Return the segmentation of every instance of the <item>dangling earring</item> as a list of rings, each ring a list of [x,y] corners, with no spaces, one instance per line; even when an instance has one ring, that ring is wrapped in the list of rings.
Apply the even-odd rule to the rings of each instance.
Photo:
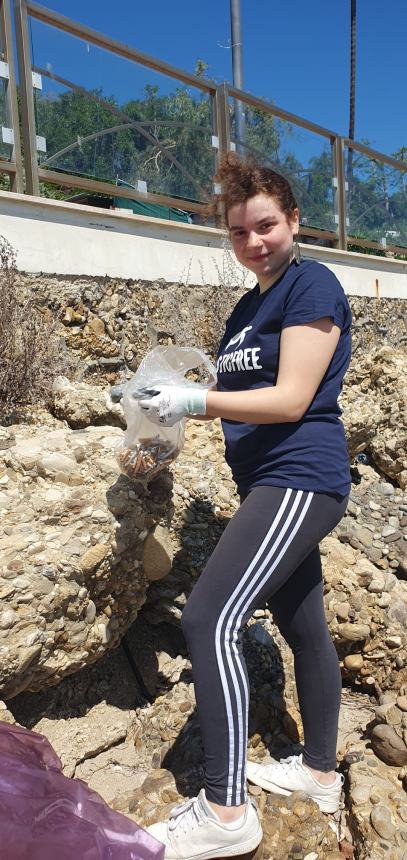
[[[293,245],[293,257],[294,261],[297,266],[300,264],[301,260],[301,254],[299,245],[297,239],[297,237],[295,237]]]

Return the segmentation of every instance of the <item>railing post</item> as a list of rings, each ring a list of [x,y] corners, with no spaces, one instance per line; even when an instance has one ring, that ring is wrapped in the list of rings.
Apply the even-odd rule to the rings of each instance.
[[[215,102],[215,127],[218,140],[217,159],[217,167],[218,169],[221,156],[229,151],[231,142],[230,133],[230,119],[228,99],[228,87],[225,81],[221,85],[217,86],[214,100]],[[224,212],[221,211],[221,207],[219,205],[216,217],[216,226],[221,228],[224,222]]]
[[[338,249],[347,250],[347,223],[345,174],[344,157],[344,142],[342,137],[336,136],[333,143],[333,149],[336,181],[335,190],[335,213],[337,221],[338,233]]]
[[[14,6],[20,89],[22,130],[24,150],[24,159],[26,182],[26,193],[36,196],[40,196],[37,155],[36,129],[32,77],[32,70],[26,0],[14,0]]]
[[[16,173],[10,174],[10,187],[12,192],[23,193],[24,189],[21,150],[16,82],[12,41],[11,18],[9,0],[3,0],[0,3],[0,31],[2,36],[3,48],[3,59],[8,65],[8,72],[9,76],[6,88],[6,98],[7,110],[13,132],[14,138],[11,159],[11,163],[15,165]]]
[[[215,97],[215,107],[216,132],[219,142],[218,153],[218,157],[222,154],[230,150],[230,119],[228,103],[228,88],[225,82],[217,87]]]

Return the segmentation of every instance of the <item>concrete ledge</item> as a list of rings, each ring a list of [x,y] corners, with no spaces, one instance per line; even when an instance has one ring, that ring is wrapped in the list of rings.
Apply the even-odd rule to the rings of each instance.
[[[198,284],[254,285],[254,277],[237,264],[228,248],[228,243],[223,231],[208,227],[186,224],[61,201],[0,192],[0,235],[4,235],[16,250],[18,267],[21,271],[73,275],[103,276],[149,280],[163,279],[167,281]],[[308,245],[301,245],[302,256],[324,262],[337,275],[348,294],[374,297],[407,298],[407,262]]]

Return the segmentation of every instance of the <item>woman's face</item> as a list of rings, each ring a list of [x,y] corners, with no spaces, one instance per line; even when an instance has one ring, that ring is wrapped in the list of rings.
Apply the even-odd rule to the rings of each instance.
[[[289,220],[286,215],[281,209],[278,202],[275,198],[264,193],[260,193],[244,202],[233,206],[227,212],[230,236],[234,252],[239,262],[253,272],[257,277],[260,287],[265,288],[274,282],[291,260],[292,254],[293,238],[299,231],[298,209],[294,210],[293,219]]]

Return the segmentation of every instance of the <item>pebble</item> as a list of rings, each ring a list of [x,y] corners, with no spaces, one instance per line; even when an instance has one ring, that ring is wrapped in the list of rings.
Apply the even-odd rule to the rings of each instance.
[[[398,636],[392,635],[394,636],[390,636],[386,637],[385,641],[389,648],[397,648],[401,647],[402,643],[402,640],[400,636]]]
[[[370,628],[368,625],[359,623],[345,623],[338,624],[338,632],[341,638],[350,641],[362,641],[368,639],[370,636]]]
[[[394,489],[393,485],[387,482],[380,482],[379,485],[379,489],[382,494],[386,496],[393,496],[394,494]]]
[[[95,603],[91,600],[90,599],[86,608],[85,617],[88,624],[92,624],[95,618],[96,614],[96,607]]]
[[[360,654],[353,655],[347,655],[344,659],[344,664],[347,669],[354,671],[360,671],[364,664],[364,657]]]
[[[372,826],[379,836],[385,839],[391,840],[394,836],[395,832],[395,826],[392,820],[389,810],[381,804],[377,804],[372,810],[370,817],[370,819]]]

